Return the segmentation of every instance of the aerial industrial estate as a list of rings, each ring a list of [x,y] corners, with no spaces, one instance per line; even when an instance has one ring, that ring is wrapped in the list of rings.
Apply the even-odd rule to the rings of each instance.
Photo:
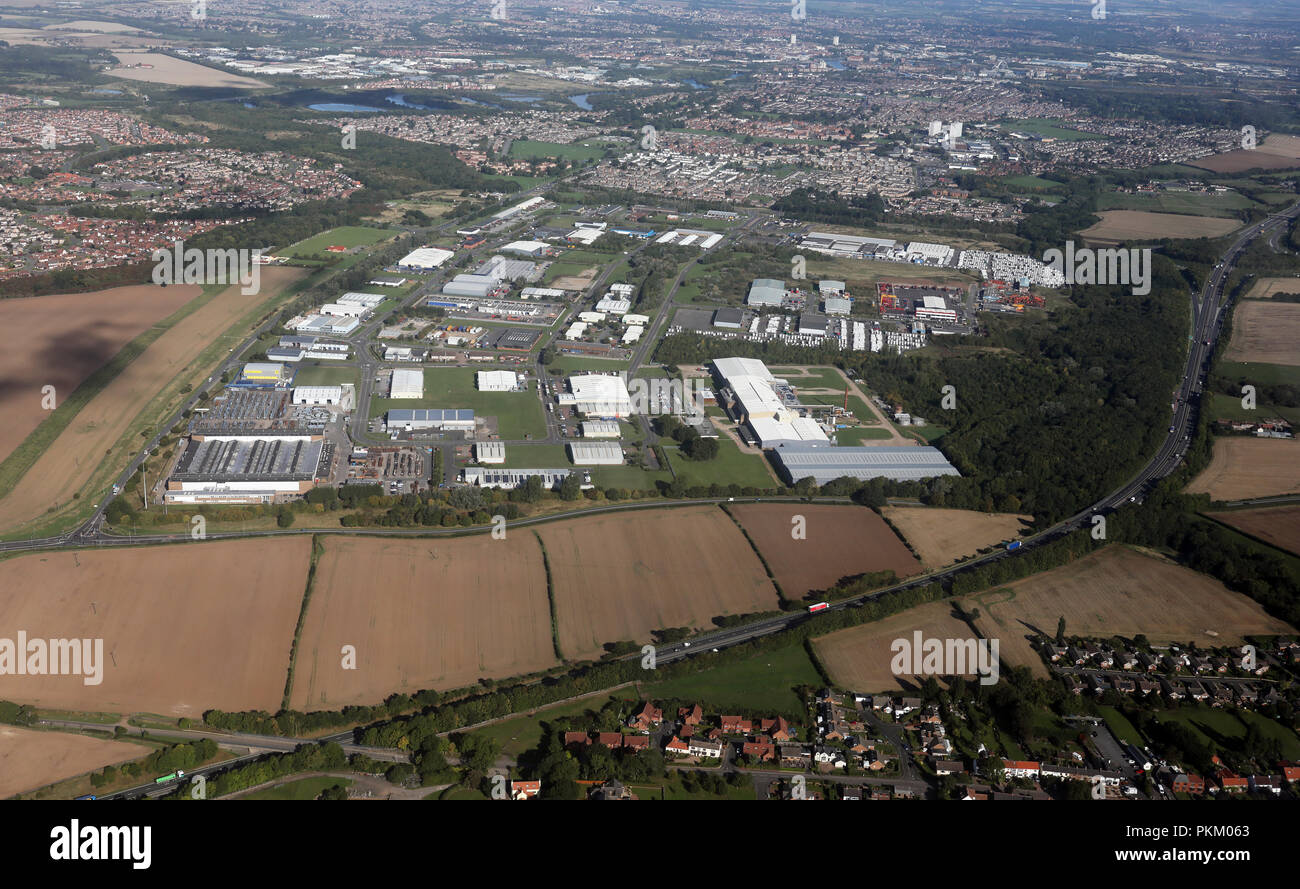
[[[1125,823],[1226,824],[1210,802],[1300,800],[1300,173],[1300,9],[1293,3],[928,2],[879,9],[851,3],[404,3],[308,5],[292,1],[0,3],[0,778],[0,797],[20,799],[283,799],[1179,802],[1151,818],[1122,805],[1079,816]],[[1103,823],[1090,856],[1156,850],[1156,860],[1249,860],[1266,839],[1220,831],[1189,850]],[[1050,845],[1058,819],[1013,813],[1013,829]],[[890,817],[885,841],[914,840]]]

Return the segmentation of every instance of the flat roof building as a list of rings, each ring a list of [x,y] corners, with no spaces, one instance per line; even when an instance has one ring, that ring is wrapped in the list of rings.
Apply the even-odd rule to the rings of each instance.
[[[617,421],[594,420],[588,420],[581,423],[581,429],[584,438],[593,439],[618,439],[621,435],[620,427]]]
[[[570,392],[559,395],[560,404],[573,405],[578,412],[592,416],[621,418],[631,414],[631,399],[626,383],[621,376],[598,374],[573,375],[568,381]]]
[[[422,370],[405,370],[397,369],[392,372],[392,377],[389,397],[393,399],[419,399],[423,397],[423,389],[424,375]]]
[[[811,477],[820,486],[842,477],[864,480],[882,477],[898,481],[912,481],[941,476],[956,476],[961,475],[935,447],[840,447],[804,442],[779,444],[772,452],[779,470],[788,484],[794,484],[806,477]]]
[[[474,411],[469,409],[392,409],[385,414],[386,426],[389,432],[401,430],[412,431],[439,430],[444,431],[473,431],[475,427]]]
[[[341,405],[343,397],[343,386],[300,386],[293,389],[292,398],[292,403],[296,405]]]
[[[514,371],[497,370],[493,371],[481,371],[476,373],[476,384],[479,391],[502,392],[515,391],[520,385],[519,375]]]
[[[841,297],[826,297],[823,302],[823,309],[829,315],[850,315],[852,308],[852,304],[849,299]]]
[[[544,488],[551,489],[556,487],[572,474],[574,470],[549,468],[515,469],[484,467],[466,467],[463,471],[462,477],[465,483],[474,485],[511,490],[526,484],[529,478],[540,477]]]
[[[245,387],[254,387],[277,388],[287,386],[293,375],[289,368],[280,363],[258,362],[251,362],[244,365],[240,373],[237,385]]]
[[[772,279],[754,279],[747,297],[747,305],[756,306],[778,307],[782,305],[786,294],[786,289],[783,281]]]
[[[570,442],[569,446],[571,458],[575,465],[621,465],[623,461],[623,453],[620,445],[612,442]]]
[[[713,325],[720,328],[739,329],[743,319],[743,311],[737,308],[720,308],[715,312],[713,320]]]
[[[505,462],[505,444],[501,442],[481,442],[475,444],[475,455],[480,464],[500,464]]]
[[[398,267],[405,270],[429,270],[438,268],[455,254],[451,251],[433,247],[422,247],[413,251],[397,262]]]

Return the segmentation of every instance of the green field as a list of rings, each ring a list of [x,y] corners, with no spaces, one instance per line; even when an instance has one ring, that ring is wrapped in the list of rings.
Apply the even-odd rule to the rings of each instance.
[[[1003,129],[1009,132],[1016,132],[1067,141],[1106,139],[1104,136],[1079,130],[1066,126],[1063,121],[1050,119],[1025,119],[1023,120],[1011,120],[1002,122]]]
[[[1278,741],[1284,756],[1288,759],[1300,758],[1300,736],[1274,721],[1251,711],[1228,712],[1203,705],[1181,706],[1175,710],[1157,711],[1156,718],[1162,722],[1175,722],[1183,724],[1216,749],[1221,749],[1223,745],[1215,740],[1216,736],[1231,742],[1245,737],[1247,724],[1255,725],[1264,737]]]
[[[999,176],[996,181],[1014,190],[1027,190],[1031,191],[1064,189],[1062,183],[1032,175]]]
[[[323,791],[335,785],[340,785],[346,788],[353,783],[352,779],[337,777],[321,776],[297,780],[262,790],[240,797],[246,800],[313,800]]]
[[[374,417],[393,409],[470,408],[479,416],[497,416],[499,437],[504,440],[523,440],[527,434],[533,438],[545,437],[546,429],[542,406],[535,391],[517,392],[480,392],[475,387],[475,368],[429,368],[424,370],[424,397],[420,399],[404,399],[372,398],[368,416]]]
[[[880,426],[859,426],[835,430],[835,436],[838,446],[856,446],[865,441],[884,440],[891,438],[891,433],[886,429]]]
[[[671,474],[665,470],[652,472],[633,466],[603,466],[592,468],[591,477],[594,484],[600,487],[608,487],[625,488],[631,490],[654,490],[657,481],[671,482]]]
[[[357,381],[358,370],[354,367],[344,367],[324,365],[318,366],[300,366],[293,380],[295,386],[328,386],[349,383],[355,385]]]
[[[1234,218],[1237,210],[1255,206],[1255,202],[1237,193],[1230,193],[1221,195],[1172,192],[1160,192],[1156,194],[1139,194],[1107,193],[1099,196],[1097,210],[1130,210]]]
[[[609,695],[592,695],[579,701],[559,704],[545,708],[530,715],[516,717],[475,730],[474,734],[494,738],[500,743],[502,755],[514,757],[537,746],[543,736],[543,723],[562,717],[578,716],[588,711],[597,712],[611,699],[633,702],[639,699],[633,688],[622,688]]]
[[[579,161],[599,158],[604,155],[604,149],[576,143],[567,144],[521,140],[514,140],[510,147],[510,156],[516,158],[551,158],[555,157]]]
[[[735,484],[745,487],[774,488],[780,486],[768,471],[764,457],[743,453],[733,441],[723,436],[718,439],[720,448],[718,455],[713,460],[698,462],[683,456],[676,445],[664,445],[663,449],[677,474],[692,484],[715,484],[726,485]]]
[[[330,246],[343,246],[348,248],[371,245],[392,237],[395,233],[387,230],[356,226],[345,226],[322,233],[285,248],[280,253],[295,257],[314,257],[322,253]]]
[[[543,468],[570,467],[574,464],[569,460],[566,445],[539,444],[535,445],[522,444],[507,446],[505,463],[492,465],[510,468]]]
[[[1270,417],[1279,416],[1294,424],[1300,423],[1300,408],[1283,407],[1259,402],[1255,410],[1248,410],[1241,405],[1241,397],[1209,392],[1209,403],[1206,409],[1207,415],[1211,421],[1220,419],[1242,421],[1257,421]]]
[[[631,359],[622,360],[593,358],[588,358],[561,354],[557,354],[554,360],[546,366],[548,372],[553,369],[560,369],[567,375],[581,371],[594,371],[601,372],[626,370]]]
[[[1219,374],[1230,379],[1241,378],[1256,386],[1267,385],[1281,385],[1300,386],[1300,366],[1277,365],[1273,364],[1229,362],[1220,362],[1217,369]]]
[[[1115,737],[1122,742],[1137,744],[1144,740],[1141,735],[1128,719],[1115,708],[1107,706],[1099,706],[1098,711]]]
[[[673,698],[700,701],[705,709],[752,708],[758,710],[795,715],[804,722],[804,704],[794,689],[801,685],[821,686],[824,682],[802,644],[794,644],[787,647],[759,653],[751,658],[691,675],[644,685],[643,692],[656,699]]]
[[[844,379],[836,369],[825,367],[800,367],[783,366],[770,368],[774,376],[785,379],[797,388],[825,388],[836,389],[842,392],[846,386]],[[800,376],[801,371],[808,375]]]

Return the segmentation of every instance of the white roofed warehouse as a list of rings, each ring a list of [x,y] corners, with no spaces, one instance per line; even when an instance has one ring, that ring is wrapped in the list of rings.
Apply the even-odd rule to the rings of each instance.
[[[581,423],[582,434],[584,438],[593,439],[618,439],[622,435],[618,422],[609,420],[588,420]]]
[[[590,416],[622,418],[630,415],[632,411],[631,399],[626,383],[621,376],[600,374],[573,375],[568,381],[570,392],[559,395],[559,402],[564,405],[571,405],[579,412]]]
[[[475,445],[475,455],[478,462],[482,464],[501,464],[505,462],[505,444],[501,442],[480,442]]]
[[[451,251],[433,247],[422,247],[413,251],[397,262],[398,267],[405,270],[429,270],[438,268],[455,254]]]
[[[621,465],[623,461],[623,453],[620,445],[612,442],[570,442],[569,446],[571,458],[575,465]]]
[[[497,370],[495,371],[481,371],[476,373],[476,388],[481,391],[502,392],[514,391],[519,388],[520,380],[518,375],[515,371]]]
[[[778,444],[772,452],[780,472],[789,485],[811,476],[819,487],[844,476],[863,481],[881,477],[899,481],[912,481],[947,475],[956,476],[961,475],[936,447],[835,447],[807,442],[791,442]]]
[[[393,370],[389,397],[395,399],[423,399],[423,389],[424,375],[422,370]]]

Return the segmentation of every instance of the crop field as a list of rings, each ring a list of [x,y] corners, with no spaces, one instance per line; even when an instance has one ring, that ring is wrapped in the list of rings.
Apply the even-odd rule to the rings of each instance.
[[[1224,358],[1229,361],[1300,366],[1300,349],[1296,346],[1300,337],[1300,303],[1260,300],[1245,300],[1234,311],[1231,337]]]
[[[85,773],[138,758],[148,751],[139,745],[61,732],[40,731],[0,724],[0,799],[35,789]]]
[[[560,651],[567,659],[601,655],[603,643],[624,640],[649,643],[652,630],[674,627],[707,627],[714,616],[773,610],[778,606],[777,593],[745,538],[726,515],[715,507],[689,507],[584,518],[540,527],[538,531],[545,546],[553,583]]]
[[[291,701],[297,709],[332,709],[351,704],[375,704],[391,694],[434,688],[445,690],[473,685],[481,678],[502,678],[555,667],[546,579],[541,550],[531,532],[518,529],[501,541],[485,535],[454,539],[387,540],[366,538],[327,538],[318,565],[297,655]],[[347,645],[355,646],[355,669],[344,669],[343,649]]]
[[[1047,672],[1028,640],[1035,630],[1053,637],[1060,617],[1064,616],[1066,634],[1099,636],[1144,634],[1154,643],[1193,641],[1205,645],[1238,644],[1245,636],[1295,633],[1294,629],[1270,615],[1248,597],[1229,590],[1220,582],[1161,558],[1113,544],[1071,564],[965,599],[965,609],[979,608],[976,624],[985,638],[999,638],[1001,658],[1014,665],[1029,665],[1040,676]]]
[[[1300,492],[1300,439],[1277,439],[1231,436],[1215,438],[1213,457],[1209,466],[1188,485],[1187,493],[1208,493],[1213,500],[1234,500]]]
[[[1258,279],[1247,293],[1244,298],[1248,300],[1253,299],[1268,299],[1279,293],[1300,294],[1300,277],[1266,277]]]
[[[486,392],[476,389],[476,368],[429,368],[424,370],[424,397],[420,399],[400,399],[372,398],[370,412],[372,418],[392,409],[457,408],[474,410],[476,417],[496,416],[498,424],[498,432],[502,440],[522,440],[528,435],[537,438],[546,436],[546,423],[541,402],[535,388],[516,392]]]
[[[1273,134],[1268,136],[1253,150],[1241,149],[1188,162],[1192,165],[1220,173],[1233,173],[1251,169],[1284,169],[1300,166],[1300,137]]]
[[[1111,210],[1098,213],[1102,220],[1078,233],[1092,242],[1109,243],[1145,239],[1219,237],[1235,230],[1241,226],[1240,220],[1222,218],[1129,210]]]
[[[877,514],[863,507],[792,503],[788,504],[739,504],[728,507],[760,552],[787,598],[797,599],[814,590],[825,590],[843,577],[892,569],[900,578],[919,573],[921,566],[898,537]],[[806,539],[792,538],[796,516],[804,516]]]
[[[261,293],[245,295],[238,284],[230,286],[172,326],[130,363],[78,413],[65,430],[36,458],[33,465],[0,502],[0,529],[11,530],[40,518],[48,511],[66,504],[88,483],[106,452],[120,440],[138,414],[180,374],[198,379],[208,368],[197,366],[194,360],[248,313],[302,276],[302,270],[283,268],[263,269]]]
[[[1033,517],[1010,514],[991,514],[968,510],[935,508],[901,507],[884,507],[881,514],[898,530],[917,552],[927,570],[941,567],[966,556],[973,555],[981,548],[1019,537],[1019,532]]]
[[[159,53],[122,51],[114,54],[122,65],[148,64],[150,68],[114,68],[105,73],[112,77],[129,80],[185,86],[240,88],[249,89],[269,86],[266,82]]]
[[[56,403],[61,403],[85,379],[149,326],[162,320],[202,292],[196,284],[167,287],[136,285],[85,293],[59,294],[29,298],[0,300],[0,417],[0,461],[9,455],[50,413],[42,406],[44,385],[53,386]]]
[[[0,627],[26,630],[28,638],[103,639],[102,683],[88,686],[81,675],[0,676],[0,699],[59,709],[196,717],[208,710],[278,709],[309,562],[310,538],[304,537],[193,543],[135,549],[75,551],[27,555],[0,562]]]
[[[921,631],[923,639],[969,639],[975,637],[967,623],[952,615],[952,604],[947,602],[932,602],[877,621],[841,630],[813,639],[813,646],[819,661],[836,685],[862,693],[918,689],[925,677],[915,677],[909,672],[897,676],[890,665],[895,654],[890,647],[896,639],[905,639],[912,644],[914,631]]]
[[[1300,556],[1300,506],[1277,507],[1239,510],[1207,514],[1215,519],[1254,537]]]

